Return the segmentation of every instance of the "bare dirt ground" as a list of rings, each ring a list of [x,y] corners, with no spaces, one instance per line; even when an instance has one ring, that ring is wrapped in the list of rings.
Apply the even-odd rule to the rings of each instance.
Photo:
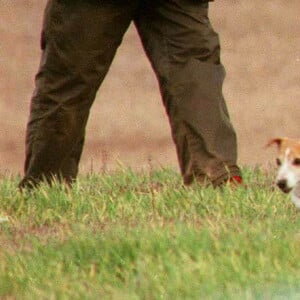
[[[299,129],[300,107],[300,24],[299,16],[300,6],[299,0],[253,0],[249,1],[217,0],[211,5],[210,16],[214,27],[220,34],[222,49],[222,59],[227,71],[224,92],[234,125],[237,131],[239,142],[239,160],[242,165],[265,165],[273,163],[275,150],[265,150],[264,146],[267,140],[275,136],[300,137]],[[145,56],[134,28],[132,26],[127,33],[107,77],[98,93],[88,124],[86,144],[81,163],[81,171],[100,171],[103,167],[112,168],[116,167],[119,160],[124,165],[138,169],[149,167],[149,158],[152,165],[171,166],[177,168],[175,149],[171,139],[169,125],[161,102],[155,77]],[[34,76],[38,67],[40,54],[39,37],[45,0],[0,0],[0,172],[21,173],[23,168],[25,127],[28,116],[30,99],[34,85]]]

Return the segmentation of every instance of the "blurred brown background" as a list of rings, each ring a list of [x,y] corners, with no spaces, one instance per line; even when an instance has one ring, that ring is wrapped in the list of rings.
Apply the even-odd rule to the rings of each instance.
[[[274,161],[274,150],[265,150],[264,146],[268,139],[278,136],[300,137],[300,21],[299,16],[300,0],[250,0],[216,0],[211,6],[210,15],[213,25],[220,35],[222,48],[222,59],[227,71],[224,92],[239,139],[239,160],[241,164],[254,165],[267,165]],[[81,163],[81,171],[100,171],[103,167],[115,168],[120,160],[124,165],[139,169],[149,167],[149,159],[152,165],[171,166],[177,168],[177,161],[168,123],[161,101],[156,80],[142,49],[133,26],[127,33],[106,79],[98,94],[88,123],[86,144]],[[20,173],[23,167],[25,126],[28,116],[30,98],[34,87],[34,76],[38,67],[40,54],[39,37],[45,0],[0,0],[0,173],[7,172]],[[111,118],[112,114],[118,117]]]

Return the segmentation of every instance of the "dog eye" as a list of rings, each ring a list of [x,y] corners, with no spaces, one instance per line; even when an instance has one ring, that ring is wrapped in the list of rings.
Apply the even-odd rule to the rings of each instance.
[[[276,160],[277,167],[278,166],[280,166],[281,165],[281,161],[278,157]]]
[[[295,158],[293,162],[293,165],[298,166],[300,166],[300,158]]]

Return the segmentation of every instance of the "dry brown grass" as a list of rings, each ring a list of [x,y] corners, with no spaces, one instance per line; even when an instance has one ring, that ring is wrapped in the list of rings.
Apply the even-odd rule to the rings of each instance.
[[[222,57],[227,73],[224,91],[234,124],[237,130],[239,141],[240,164],[265,164],[273,160],[273,153],[263,148],[269,138],[284,135],[299,138],[300,96],[299,82],[300,66],[300,41],[299,20],[300,0],[276,0],[268,1],[258,0],[246,1],[224,0],[214,2],[211,6],[211,19],[214,26],[220,34],[223,52]],[[127,34],[108,75],[98,94],[89,120],[86,145],[82,161],[82,172],[92,168],[96,171],[101,170],[103,163],[109,168],[116,166],[116,159],[135,168],[148,167],[150,158],[153,165],[177,166],[175,151],[170,135],[169,125],[162,106],[155,77],[141,47],[134,28],[132,26]],[[39,34],[45,0],[0,0],[0,124],[0,171],[21,172],[24,158],[24,136],[30,98],[33,88],[33,79],[39,63]],[[110,118],[114,113],[115,119]]]

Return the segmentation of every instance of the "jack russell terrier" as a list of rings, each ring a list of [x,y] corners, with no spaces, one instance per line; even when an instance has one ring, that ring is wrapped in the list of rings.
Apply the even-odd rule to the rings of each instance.
[[[269,141],[267,145],[268,146],[276,144],[279,151],[279,155],[276,160],[278,167],[278,171],[276,179],[276,183],[279,188],[285,193],[291,192],[292,201],[299,210],[300,208],[300,141],[298,140],[287,138],[276,138]]]

